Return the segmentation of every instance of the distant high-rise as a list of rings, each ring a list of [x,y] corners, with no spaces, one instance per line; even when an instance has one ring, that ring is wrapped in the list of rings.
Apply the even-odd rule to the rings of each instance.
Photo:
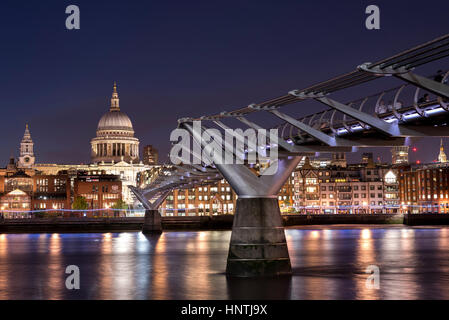
[[[363,153],[362,156],[362,162],[363,164],[367,164],[371,161],[373,161],[373,153],[371,152],[367,152],[369,153]]]
[[[158,151],[152,145],[148,145],[144,147],[143,152],[143,163],[146,165],[154,165],[158,164]]]
[[[443,163],[449,162],[447,160],[447,157],[444,151],[443,142],[442,138],[441,140],[440,147],[440,151],[438,157],[438,162]]]
[[[345,167],[347,166],[346,153],[342,152],[338,153],[333,153],[332,156],[331,165],[333,165],[339,167]]]
[[[409,151],[409,147],[407,146],[396,146],[391,149],[392,155],[392,164],[395,165],[404,164],[408,164],[409,162],[408,155]]]

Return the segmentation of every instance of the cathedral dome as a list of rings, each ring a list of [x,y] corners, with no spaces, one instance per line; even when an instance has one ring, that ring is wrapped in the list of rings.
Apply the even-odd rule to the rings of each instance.
[[[133,131],[132,123],[128,116],[124,113],[118,110],[111,110],[102,116],[98,124],[97,130],[122,130]]]
[[[116,84],[114,82],[113,92],[109,111],[102,116],[98,123],[96,137],[91,140],[91,155],[93,163],[104,162],[118,162],[122,161],[129,162],[135,162],[139,161],[139,140],[135,137],[132,123],[130,119],[125,113],[120,110],[119,101]]]
[[[129,117],[124,113],[120,109],[119,105],[119,101],[116,84],[114,82],[113,92],[111,100],[111,104],[109,112],[108,112],[102,116],[98,124],[97,131],[110,130],[120,130],[129,131],[133,132],[133,128],[132,123]]]

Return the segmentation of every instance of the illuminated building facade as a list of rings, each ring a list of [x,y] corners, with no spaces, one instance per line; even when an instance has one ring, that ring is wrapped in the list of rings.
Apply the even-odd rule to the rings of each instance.
[[[449,166],[446,164],[426,165],[413,168],[410,170],[402,173],[400,177],[400,190],[401,202],[407,212],[414,213],[449,213]]]
[[[409,162],[409,156],[408,158],[409,151],[409,147],[407,146],[396,146],[391,149],[392,155],[392,164],[395,165],[401,165],[408,164]]]
[[[176,190],[172,191],[161,206],[161,214],[168,216],[204,215],[233,214],[235,208],[237,196],[236,195],[225,180],[221,180],[215,184],[188,189]]]
[[[116,84],[114,82],[113,90],[109,112],[105,113],[98,122],[96,137],[91,140],[91,151],[92,163],[105,162],[118,162],[123,161],[131,163],[134,162],[139,162],[139,140],[134,136],[134,132],[131,120],[125,113],[120,110],[119,101]]]
[[[160,208],[163,215],[171,216],[200,215],[233,214],[236,204],[237,196],[226,180],[223,179],[213,184],[199,186],[189,189],[175,190],[168,195],[166,199],[162,204]],[[281,213],[291,212],[294,204],[294,177],[293,173],[278,194]],[[163,169],[159,166],[155,166],[150,169],[139,173],[138,176],[138,185],[142,187],[151,183]]]
[[[443,140],[441,138],[440,147],[440,151],[438,157],[438,162],[441,163],[446,163],[448,162],[447,157],[445,153],[443,144]]]
[[[69,178],[67,174],[47,175],[43,175],[33,170],[27,170],[27,172],[15,166],[11,160],[6,169],[0,169],[0,208],[5,218],[21,218],[31,216],[30,210],[38,211],[48,209],[69,209],[71,202],[71,191]]]
[[[30,168],[34,165],[35,161],[34,150],[34,143],[33,143],[29,129],[28,124],[26,124],[24,135],[20,144],[20,154],[18,162],[18,166],[22,168]]]
[[[87,202],[89,209],[101,209],[105,208],[107,209],[112,207],[120,200],[122,200],[122,184],[119,178],[119,176],[107,174],[94,174],[90,172],[79,173],[74,182],[74,200],[78,197],[83,197]]]
[[[158,152],[156,148],[155,148],[151,145],[145,145],[143,149],[143,163],[146,165],[157,165],[158,163]]]
[[[37,170],[46,174],[56,174],[59,172],[67,172],[71,173],[71,177],[74,178],[78,172],[95,172],[98,174],[104,173],[118,176],[122,184],[121,183],[122,200],[126,202],[130,208],[134,207],[137,203],[135,198],[128,186],[136,186],[137,182],[137,175],[141,172],[149,169],[149,167],[142,164],[142,163],[135,164],[122,161],[117,163],[105,163],[103,162],[95,164],[77,165],[41,164],[37,164],[33,167]]]
[[[338,167],[317,168],[312,166],[307,159],[303,166],[294,172],[295,207],[297,212],[310,214],[331,213],[396,213],[400,211],[399,186],[396,178],[397,173],[385,166],[375,166],[371,163],[367,165],[353,165],[346,168]]]

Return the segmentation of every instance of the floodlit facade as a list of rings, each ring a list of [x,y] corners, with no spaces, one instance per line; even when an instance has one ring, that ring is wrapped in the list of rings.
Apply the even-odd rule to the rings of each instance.
[[[447,163],[445,164],[439,164],[425,165],[413,168],[409,171],[403,172],[400,178],[400,192],[402,205],[407,212],[412,213],[449,213],[449,167]]]
[[[91,140],[91,151],[92,163],[105,162],[117,162],[124,161],[130,163],[139,162],[139,140],[134,136],[134,132],[131,120],[125,113],[121,111],[119,104],[119,100],[116,83],[114,83],[112,96],[109,111],[102,116],[99,120],[96,133],[96,137]]]
[[[372,162],[367,165],[353,165],[346,168],[338,167],[333,167],[317,168],[312,166],[307,159],[303,166],[295,171],[294,186],[295,208],[298,213],[316,214],[325,213],[331,214],[340,213],[344,214],[357,213],[398,213],[400,209],[399,188],[397,178],[396,180],[397,173],[385,166],[375,166]]]
[[[409,156],[408,158],[409,152],[409,147],[407,146],[396,146],[391,149],[392,155],[392,164],[395,165],[401,165],[408,164],[409,162]]]

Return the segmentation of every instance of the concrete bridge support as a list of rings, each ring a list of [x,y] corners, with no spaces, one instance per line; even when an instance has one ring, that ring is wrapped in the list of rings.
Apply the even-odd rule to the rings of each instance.
[[[291,274],[291,265],[278,202],[277,198],[239,198],[237,202],[227,263],[226,273],[230,276],[246,277],[255,276],[270,276]]]
[[[161,216],[158,210],[156,209],[146,209],[145,212],[144,222],[142,228],[142,233],[147,234],[158,234],[162,233],[162,221]]]
[[[145,208],[145,213],[144,222],[142,228],[142,232],[145,234],[158,234],[162,233],[162,219],[158,209],[168,195],[170,191],[168,190],[159,191],[157,190],[141,190],[132,186],[128,186]]]

